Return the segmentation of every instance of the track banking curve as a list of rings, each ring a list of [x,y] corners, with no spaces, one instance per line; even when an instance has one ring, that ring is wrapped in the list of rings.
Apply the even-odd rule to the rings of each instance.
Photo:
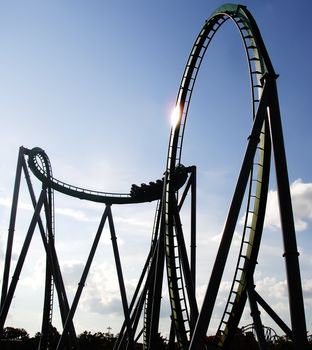
[[[96,191],[68,184],[53,177],[51,164],[47,154],[43,149],[36,147],[29,149],[22,147],[23,153],[28,156],[28,163],[29,167],[35,176],[44,184],[49,188],[56,190],[67,195],[81,199],[108,204],[126,204],[148,202],[160,199],[163,188],[163,178],[149,183],[148,185],[142,184],[139,186],[133,184],[129,193],[116,193]],[[177,189],[183,186],[186,180],[188,168],[181,165],[175,169],[175,186]]]
[[[258,28],[252,16],[245,6],[231,4],[227,4],[218,8],[205,23],[194,43],[185,68],[178,93],[175,107],[179,114],[176,124],[172,126],[168,150],[164,197],[165,229],[166,254],[168,282],[173,321],[175,325],[176,335],[181,348],[188,348],[191,337],[189,317],[185,316],[186,301],[183,294],[179,293],[180,288],[177,275],[173,272],[180,269],[177,257],[177,251],[173,248],[178,245],[174,229],[172,214],[174,197],[174,189],[171,184],[170,176],[177,165],[181,163],[184,133],[188,112],[195,83],[199,70],[207,49],[212,39],[220,27],[229,19],[233,21],[240,33],[245,49],[250,77],[252,110],[252,122],[255,118],[261,99],[265,78],[268,75],[276,76]],[[263,122],[252,169],[250,171],[248,197],[242,241],[233,282],[227,303],[220,324],[215,341],[218,346],[223,347],[232,336],[231,332],[236,329],[241,317],[247,297],[246,287],[248,279],[252,277],[257,258],[260,242],[267,196],[271,148],[270,138],[267,122]]]
[[[81,199],[110,204],[123,204],[135,202],[135,200],[131,198],[130,194],[124,193],[113,193],[96,191],[83,188],[68,184],[55,178],[51,174],[50,177],[46,169],[41,165],[50,162],[48,156],[44,150],[38,147],[35,147],[31,149],[24,148],[24,153],[28,155],[28,164],[30,168],[33,173],[41,182],[59,192]]]

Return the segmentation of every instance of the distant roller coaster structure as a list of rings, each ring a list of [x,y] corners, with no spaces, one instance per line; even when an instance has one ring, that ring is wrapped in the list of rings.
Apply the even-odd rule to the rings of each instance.
[[[11,304],[35,228],[39,228],[46,254],[45,288],[40,349],[50,349],[53,301],[55,290],[58,298],[63,329],[57,349],[79,349],[73,320],[103,229],[107,221],[110,230],[124,316],[124,320],[114,349],[134,349],[138,339],[142,339],[145,350],[156,350],[159,333],[159,323],[165,271],[171,309],[168,348],[196,350],[207,349],[228,349],[237,329],[247,301],[249,301],[254,329],[260,349],[267,349],[266,337],[259,310],[259,305],[292,340],[293,348],[300,350],[307,348],[306,325],[297,247],[276,83],[277,78],[255,20],[244,5],[227,4],[218,8],[205,23],[194,43],[183,74],[176,101],[176,119],[170,133],[166,167],[163,178],[140,186],[133,185],[128,193],[111,193],[89,190],[64,183],[54,177],[48,155],[40,148],[20,148],[17,166],[10,218],[2,286],[0,322],[0,330],[4,327]],[[182,166],[182,148],[188,112],[197,76],[209,45],[219,28],[230,19],[238,29],[246,52],[251,88],[252,114],[252,126],[242,164],[224,227],[221,240],[202,305],[199,311],[195,292],[196,280],[196,166]],[[69,304],[56,249],[54,244],[55,230],[54,190],[76,198],[102,203],[104,211],[71,306]],[[253,278],[262,236],[269,183],[271,152],[274,159],[285,259],[291,326],[287,326],[256,290]],[[150,202],[156,200],[157,204],[152,233],[151,246],[131,301],[128,301],[116,237],[112,209],[112,205]],[[217,332],[212,340],[208,340],[207,334],[232,240],[244,198],[247,198],[243,232],[233,280]],[[16,266],[9,284],[10,269],[21,178],[24,173],[34,210]],[[190,198],[190,253],[186,248],[181,210],[187,197]],[[31,173],[42,183],[41,192],[36,196],[30,177]]]

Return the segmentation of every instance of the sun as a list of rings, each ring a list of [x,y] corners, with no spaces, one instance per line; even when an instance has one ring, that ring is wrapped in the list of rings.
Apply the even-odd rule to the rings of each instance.
[[[174,129],[176,127],[180,120],[181,114],[181,110],[179,104],[177,104],[173,109],[171,113],[171,125]]]

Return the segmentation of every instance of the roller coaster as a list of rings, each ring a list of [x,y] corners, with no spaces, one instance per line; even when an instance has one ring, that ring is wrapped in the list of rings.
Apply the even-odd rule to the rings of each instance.
[[[171,309],[168,348],[189,350],[212,349],[228,349],[239,325],[247,300],[249,301],[253,323],[253,327],[260,349],[267,349],[267,339],[260,315],[259,306],[264,310],[292,341],[293,349],[307,349],[307,338],[302,288],[285,152],[276,83],[276,75],[255,20],[244,5],[226,4],[214,11],[202,28],[192,48],[185,67],[176,100],[176,119],[170,133],[166,167],[162,178],[148,184],[132,185],[128,193],[112,193],[90,190],[65,183],[54,177],[50,161],[45,151],[37,147],[31,149],[20,147],[11,210],[2,285],[0,324],[0,330],[4,327],[12,301],[35,228],[39,229],[46,255],[45,288],[40,349],[49,349],[54,293],[57,293],[63,329],[57,349],[78,349],[78,344],[73,320],[104,226],[109,225],[120,291],[124,319],[114,349],[133,349],[140,339],[145,349],[152,350],[157,349],[162,294],[167,291]],[[183,166],[182,161],[183,142],[189,108],[197,77],[208,48],[219,28],[227,21],[232,21],[239,32],[245,49],[251,86],[251,130],[237,181],[226,219],[220,243],[202,304],[199,310],[196,292],[196,166]],[[54,191],[84,200],[103,203],[103,213],[74,297],[70,306],[56,249],[54,244],[55,226]],[[256,290],[253,276],[261,243],[267,200],[271,157],[274,161],[284,249],[291,327],[286,324]],[[131,205],[153,201],[157,203],[151,238],[151,245],[131,301],[128,301],[116,237],[112,205]],[[217,332],[212,340],[207,337],[210,323],[239,215],[243,202],[247,205],[245,212],[243,231],[232,283]],[[34,210],[16,266],[9,284],[12,250],[22,172],[24,173]],[[190,219],[190,252],[186,248],[182,211],[187,197],[191,203],[187,208]],[[31,179],[32,174],[41,185],[41,191],[36,195]]]

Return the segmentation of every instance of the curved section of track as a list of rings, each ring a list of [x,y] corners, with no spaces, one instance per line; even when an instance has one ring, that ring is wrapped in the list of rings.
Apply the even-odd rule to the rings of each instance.
[[[28,160],[28,164],[30,168],[33,173],[40,181],[53,189],[65,194],[81,199],[111,204],[115,203],[120,204],[133,202],[133,200],[129,194],[123,193],[112,193],[96,191],[74,186],[59,180],[53,177],[48,176],[46,169],[42,167],[43,159],[45,162],[49,162],[49,158],[44,150],[38,147],[36,147],[29,150],[27,150]]]
[[[24,148],[25,152],[28,156],[28,164],[32,172],[39,180],[50,188],[67,195],[81,199],[97,202],[108,204],[123,204],[147,202],[160,199],[162,192],[163,184],[163,180],[157,180],[157,183],[151,183],[148,185],[143,184],[139,187],[134,185],[138,191],[133,195],[130,193],[118,193],[102,192],[83,188],[68,184],[53,177],[52,175],[50,176],[47,170],[42,164],[50,164],[49,158],[44,150],[38,147],[31,149],[31,150]]]
[[[176,107],[179,112],[179,119],[171,130],[168,152],[165,183],[164,200],[167,270],[169,291],[172,313],[172,317],[175,327],[177,338],[180,348],[186,348],[189,340],[188,330],[190,327],[186,309],[187,302],[184,297],[179,279],[181,267],[177,256],[180,252],[176,249],[178,245],[175,235],[172,214],[172,200],[175,196],[175,191],[170,181],[172,172],[181,161],[184,133],[188,112],[195,83],[203,58],[212,39],[220,27],[229,19],[233,21],[240,33],[246,52],[251,87],[252,119],[254,119],[260,102],[263,88],[262,79],[265,74],[275,74],[258,28],[253,18],[245,6],[228,4],[217,9],[206,22],[195,41],[187,62],[182,78],[176,102]],[[246,284],[254,269],[258,253],[262,229],[264,212],[261,208],[265,208],[267,194],[270,152],[270,137],[265,123],[264,123],[258,145],[253,168],[250,172],[250,181],[243,237],[234,279],[227,304],[223,315],[215,342],[222,348],[231,332],[239,322],[246,300]]]

